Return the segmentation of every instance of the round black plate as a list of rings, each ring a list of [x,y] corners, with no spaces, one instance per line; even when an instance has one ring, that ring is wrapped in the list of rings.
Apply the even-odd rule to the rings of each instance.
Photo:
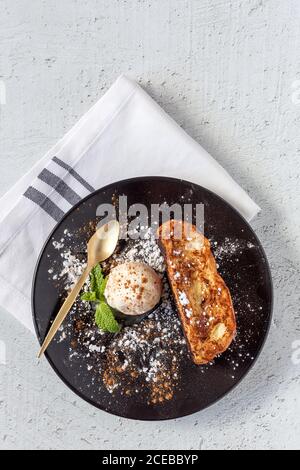
[[[272,308],[272,282],[267,260],[263,248],[250,226],[237,211],[215,194],[197,185],[185,181],[161,177],[142,177],[114,183],[93,193],[72,209],[56,227],[46,243],[39,258],[34,279],[32,299],[33,316],[38,338],[41,344],[61,303],[64,290],[49,277],[49,270],[54,259],[60,256],[53,245],[53,239],[58,240],[66,237],[65,231],[77,233],[70,250],[82,251],[93,229],[90,221],[95,221],[96,208],[102,203],[110,203],[116,195],[127,195],[129,204],[142,203],[148,207],[154,203],[203,203],[205,210],[205,236],[210,239],[219,266],[219,270],[231,292],[237,317],[238,331],[236,339],[229,350],[214,361],[213,365],[201,366],[194,365],[187,354],[183,357],[180,384],[172,399],[161,404],[150,404],[145,400],[136,396],[112,396],[105,388],[99,375],[95,381],[95,368],[88,370],[84,356],[71,363],[70,358],[71,339],[53,342],[48,349],[46,356],[52,367],[67,386],[84,399],[101,409],[119,416],[136,419],[155,420],[178,418],[202,410],[220,399],[237,385],[249,370],[258,356],[266,338],[271,320]],[[76,319],[69,320],[69,329],[77,329]]]

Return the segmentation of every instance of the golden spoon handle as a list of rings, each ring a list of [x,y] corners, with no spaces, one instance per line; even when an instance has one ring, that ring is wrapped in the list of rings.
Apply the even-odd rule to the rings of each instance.
[[[91,269],[88,265],[87,267],[66,299],[53,322],[49,331],[38,354],[39,359],[48,347],[55,335],[62,323],[72,307],[76,299],[86,280]]]

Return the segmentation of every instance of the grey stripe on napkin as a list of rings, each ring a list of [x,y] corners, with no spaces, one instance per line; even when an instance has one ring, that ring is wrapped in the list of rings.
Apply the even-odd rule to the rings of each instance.
[[[56,221],[58,222],[63,218],[64,214],[64,212],[54,203],[47,197],[44,194],[32,187],[29,187],[24,194],[25,197],[33,202],[39,206],[47,213]]]
[[[62,180],[56,175],[52,173],[49,170],[45,169],[39,174],[38,178],[53,188],[58,193],[63,197],[72,205],[77,204],[81,199],[79,195],[72,189]]]
[[[67,164],[55,156],[52,160],[58,165],[66,170],[79,182],[85,187],[88,191],[93,192],[96,190],[83,178],[71,167]]]

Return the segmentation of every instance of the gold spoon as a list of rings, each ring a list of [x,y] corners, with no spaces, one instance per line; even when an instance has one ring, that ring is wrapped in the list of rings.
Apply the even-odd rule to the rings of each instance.
[[[88,276],[92,269],[99,263],[109,258],[113,253],[118,242],[120,229],[119,222],[113,220],[97,229],[94,235],[92,236],[87,245],[87,265],[79,280],[66,299],[53,322],[49,331],[38,354],[39,359],[48,347],[55,335],[74,303]]]

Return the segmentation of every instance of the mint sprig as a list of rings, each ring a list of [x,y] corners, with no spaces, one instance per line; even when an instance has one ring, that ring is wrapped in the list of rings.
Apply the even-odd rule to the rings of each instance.
[[[121,329],[121,327],[116,320],[112,309],[107,303],[105,298],[104,293],[108,278],[103,275],[100,265],[96,265],[92,270],[90,274],[90,290],[82,294],[81,299],[82,301],[96,302],[95,322],[100,329],[106,332],[114,333],[118,333]]]
[[[117,333],[122,329],[116,320],[112,311],[108,304],[102,301],[102,302],[98,303],[96,309],[95,317],[95,321],[97,325],[101,330],[106,331],[112,333]]]

